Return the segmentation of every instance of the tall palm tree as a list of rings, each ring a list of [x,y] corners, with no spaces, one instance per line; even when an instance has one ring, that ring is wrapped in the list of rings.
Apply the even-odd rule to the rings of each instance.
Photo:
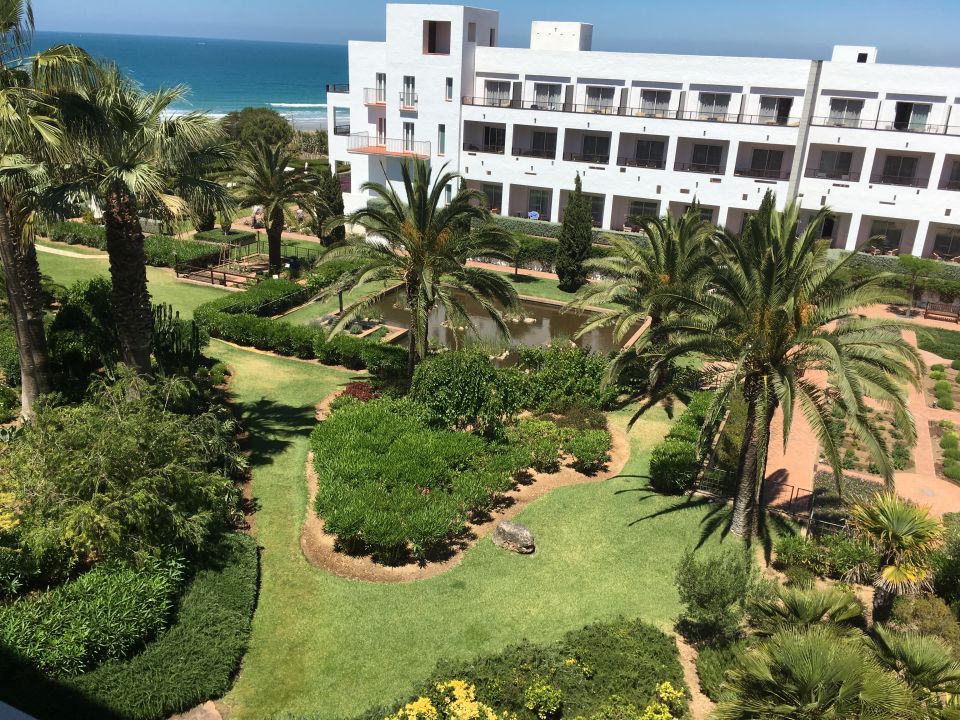
[[[920,717],[910,689],[876,660],[865,641],[845,638],[833,628],[821,625],[781,632],[755,649],[747,652],[736,667],[728,672],[724,688],[728,695],[717,707],[712,717],[716,720],[756,720],[770,718],[782,720],[852,720],[862,718],[877,720],[903,720]]]
[[[146,93],[126,77],[116,65],[102,63],[80,92],[61,97],[61,109],[73,155],[60,193],[91,199],[103,213],[112,284],[112,295],[123,361],[141,373],[150,373],[153,318],[145,268],[144,236],[140,220],[142,214],[173,218],[189,217],[192,208],[205,203],[226,214],[235,206],[228,191],[207,175],[212,158],[223,158],[228,154],[218,123],[201,113],[170,115],[168,109],[188,92],[185,85]]]
[[[893,299],[875,277],[852,283],[839,281],[853,254],[833,263],[828,257],[826,243],[820,239],[820,227],[829,210],[824,207],[801,230],[799,205],[791,202],[781,213],[773,209],[772,195],[741,236],[720,233],[713,248],[708,292],[692,292],[674,297],[674,311],[653,334],[664,348],[654,365],[654,373],[683,357],[706,358],[706,371],[719,386],[704,425],[715,428],[729,399],[739,390],[747,406],[746,429],[741,443],[738,481],[730,530],[750,541],[759,521],[758,505],[766,468],[771,426],[777,407],[782,408],[784,442],[788,439],[796,405],[810,424],[841,483],[839,447],[832,429],[831,410],[840,407],[848,426],[871,453],[887,483],[892,483],[893,469],[888,449],[869,417],[866,398],[872,398],[891,411],[908,444],[913,442],[917,433],[906,403],[905,383],[918,384],[922,363],[917,350],[900,336],[901,323],[885,319],[867,319],[858,314],[857,309]]]
[[[290,205],[298,204],[314,216],[322,181],[317,175],[299,166],[284,144],[270,145],[262,142],[246,146],[241,153],[239,169],[240,173],[238,192],[242,204],[259,204],[263,206],[267,225],[269,263],[271,272],[278,273],[282,261],[281,252],[282,234],[286,221],[294,219]]]
[[[466,265],[468,258],[480,256],[506,257],[513,241],[509,233],[491,223],[482,193],[462,186],[445,206],[441,203],[446,187],[454,187],[460,176],[441,167],[432,183],[430,163],[419,160],[402,165],[403,195],[392,184],[364,183],[362,189],[374,192],[380,199],[338,221],[364,227],[369,237],[349,237],[345,243],[326,252],[326,259],[354,259],[359,267],[329,289],[333,293],[369,283],[394,282],[402,287],[410,314],[408,372],[411,376],[416,365],[426,353],[430,311],[436,306],[442,306],[452,325],[465,327],[474,334],[478,332],[457,293],[464,295],[480,304],[505,337],[509,334],[500,309],[515,307],[517,300],[516,290],[505,276],[499,273]],[[378,299],[381,291],[375,287],[345,308],[332,331],[337,332]]]
[[[65,45],[57,46],[31,56],[27,55],[33,35],[34,25],[30,0],[10,0],[0,4],[0,253],[8,302],[18,348],[21,374],[21,413],[26,420],[32,416],[34,404],[40,395],[50,391],[49,360],[43,321],[44,313],[40,271],[33,241],[35,222],[41,208],[42,194],[49,182],[46,163],[56,163],[62,159],[62,131],[51,95],[61,88],[75,86],[79,78],[91,65],[89,57],[77,48]]]
[[[880,555],[880,567],[874,578],[874,621],[886,619],[896,596],[915,592],[928,586],[932,579],[932,557],[943,537],[943,528],[939,521],[929,513],[928,509],[915,506],[891,492],[881,494],[868,503],[855,506],[851,511],[850,518],[854,531],[872,545]]]

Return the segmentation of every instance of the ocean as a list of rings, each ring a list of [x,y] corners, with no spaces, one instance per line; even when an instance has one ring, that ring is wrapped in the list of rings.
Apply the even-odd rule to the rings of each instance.
[[[71,43],[82,47],[96,57],[114,60],[147,91],[185,83],[191,90],[185,101],[172,108],[178,112],[202,111],[218,117],[247,106],[271,107],[289,119],[297,128],[310,129],[326,126],[326,83],[345,83],[347,79],[347,46],[339,45],[77,33],[38,31],[35,37],[35,48],[40,49],[63,43]]]

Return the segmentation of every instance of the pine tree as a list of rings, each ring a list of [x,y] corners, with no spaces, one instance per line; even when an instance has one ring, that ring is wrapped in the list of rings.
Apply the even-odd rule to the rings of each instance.
[[[586,270],[583,263],[589,256],[592,244],[592,217],[590,201],[582,192],[581,180],[578,173],[575,180],[575,188],[565,208],[558,246],[556,264],[556,270],[559,280],[559,289],[569,292],[574,292],[586,282]]]
[[[325,224],[332,218],[342,216],[344,211],[344,205],[340,180],[339,176],[332,169],[328,172],[319,173],[320,181],[319,194],[316,212],[316,223],[317,235],[322,239],[324,246],[330,246],[342,242],[345,238],[345,228],[340,224],[326,234],[323,229]]]

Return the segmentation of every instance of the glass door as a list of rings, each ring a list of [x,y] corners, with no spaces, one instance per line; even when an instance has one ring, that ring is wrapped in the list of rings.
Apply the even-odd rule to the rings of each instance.
[[[386,145],[386,119],[383,117],[379,117],[377,120],[377,145]]]
[[[375,102],[380,103],[386,103],[386,73],[376,73]]]
[[[403,122],[403,150],[406,152],[413,152],[414,148],[414,123],[408,122]]]

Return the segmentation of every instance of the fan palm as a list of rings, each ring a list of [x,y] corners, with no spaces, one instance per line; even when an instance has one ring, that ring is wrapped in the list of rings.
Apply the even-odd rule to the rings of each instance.
[[[715,429],[730,398],[739,391],[746,402],[746,425],[739,456],[739,474],[730,529],[749,541],[756,530],[759,515],[756,511],[765,473],[771,426],[777,408],[782,408],[784,442],[789,436],[796,405],[809,422],[840,482],[840,456],[831,416],[833,405],[841,409],[847,426],[872,454],[888,484],[892,481],[892,461],[879,432],[870,419],[866,399],[872,398],[891,411],[907,443],[915,442],[915,425],[907,407],[904,383],[917,384],[922,365],[917,350],[900,336],[901,324],[893,320],[864,318],[857,313],[858,308],[891,301],[891,293],[880,285],[878,276],[853,283],[841,279],[852,254],[834,263],[828,259],[826,243],[820,239],[820,226],[829,211],[824,207],[801,229],[798,205],[791,203],[781,212],[774,210],[770,195],[742,235],[718,234],[713,250],[708,292],[689,291],[675,295],[672,311],[653,335],[663,348],[651,371],[654,377],[682,357],[706,358],[706,374],[719,386],[704,426]]]
[[[927,710],[928,716],[937,720],[960,717],[960,706],[950,700],[960,694],[960,663],[953,657],[950,647],[939,638],[913,633],[899,633],[879,625],[874,627],[875,644],[881,661],[900,676],[914,692],[915,696]]]
[[[240,175],[238,191],[242,204],[258,204],[263,205],[267,228],[269,263],[271,272],[278,273],[282,261],[281,254],[282,233],[287,220],[293,220],[292,205],[297,204],[314,214],[322,181],[317,175],[301,167],[285,148],[284,144],[271,145],[261,142],[247,146],[242,152],[239,167]]]
[[[149,373],[153,318],[145,270],[144,239],[140,219],[142,215],[176,218],[189,216],[191,209],[206,204],[225,214],[235,206],[228,192],[206,173],[213,159],[221,160],[229,155],[217,122],[199,112],[173,116],[167,111],[188,92],[184,85],[146,93],[131,82],[114,64],[101,64],[81,91],[61,98],[61,109],[73,153],[60,194],[90,198],[103,213],[112,284],[112,297],[123,361],[143,373]]]
[[[849,514],[853,530],[873,546],[880,555],[880,566],[874,578],[874,621],[885,619],[896,596],[917,591],[927,586],[931,582],[933,556],[943,537],[943,528],[939,521],[929,514],[928,509],[914,506],[890,491],[879,495],[869,503],[855,506]]]
[[[430,183],[431,167],[426,161],[419,160],[402,166],[403,194],[398,193],[392,184],[364,183],[361,189],[378,194],[379,200],[338,221],[364,227],[370,238],[353,237],[326,252],[326,259],[347,259],[355,261],[358,266],[327,291],[338,292],[370,283],[395,283],[401,286],[410,315],[408,372],[411,376],[417,363],[426,354],[430,312],[438,305],[444,308],[448,322],[476,334],[478,330],[468,315],[461,298],[465,296],[479,304],[505,337],[509,333],[500,308],[513,308],[517,302],[517,291],[503,274],[466,265],[468,258],[480,256],[506,257],[512,242],[510,234],[489,222],[489,212],[484,206],[482,193],[462,187],[445,205],[440,205],[446,187],[456,185],[460,176],[441,168]],[[337,332],[380,297],[382,290],[374,287],[344,309],[332,331]]]
[[[728,695],[717,707],[713,716],[717,720],[831,720],[869,718],[873,720],[902,720],[920,717],[910,689],[873,657],[865,640],[846,638],[828,626],[813,627],[783,631],[744,655],[737,666],[728,672],[724,688]]]
[[[781,630],[792,627],[804,627],[826,622],[834,624],[843,624],[854,623],[862,618],[863,610],[856,598],[853,594],[834,587],[823,589],[809,589],[778,587],[774,598],[754,600],[750,612],[751,618],[761,634],[773,634]]]
[[[62,148],[62,132],[51,94],[63,87],[72,87],[91,65],[87,55],[75,47],[64,45],[54,47],[31,56],[27,56],[34,29],[31,5],[28,0],[10,0],[0,4],[0,257],[19,356],[21,375],[21,411],[24,418],[31,418],[36,398],[50,390],[48,354],[43,322],[44,311],[40,272],[33,240],[35,221],[41,208],[42,192],[49,182],[45,163],[59,161]]]

